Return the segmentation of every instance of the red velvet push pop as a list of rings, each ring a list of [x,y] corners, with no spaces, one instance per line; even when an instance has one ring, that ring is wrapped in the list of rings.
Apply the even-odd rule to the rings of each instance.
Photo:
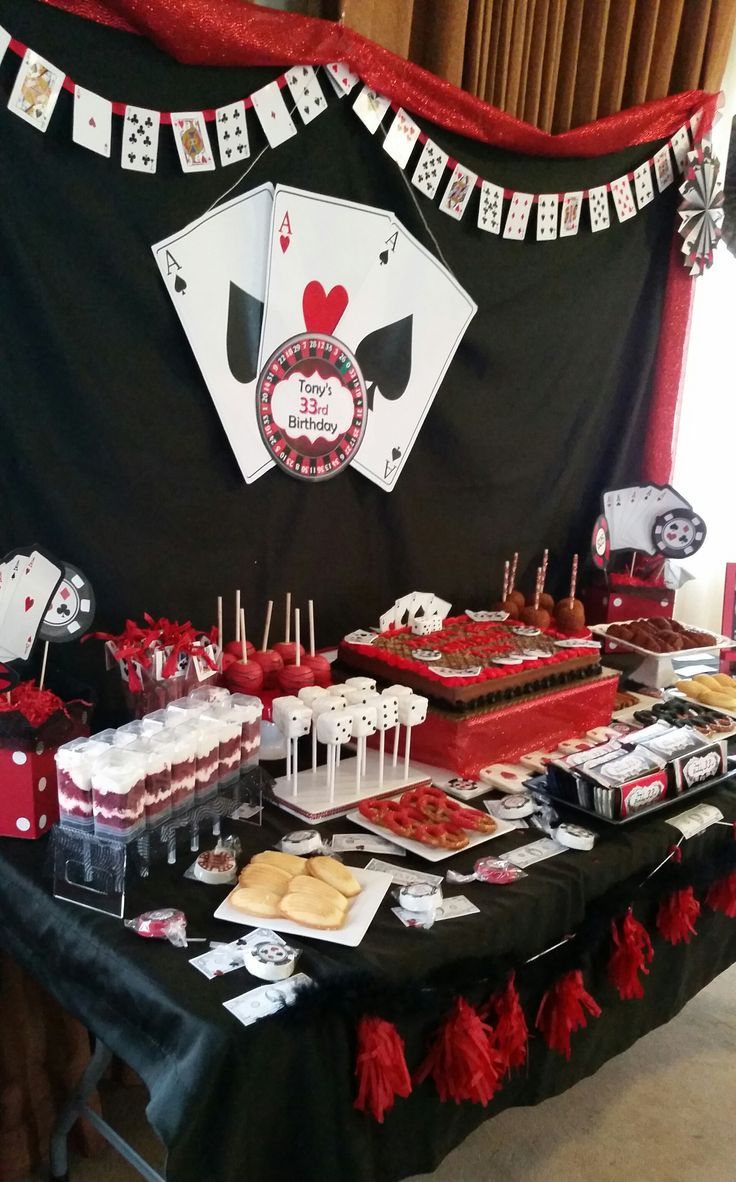
[[[253,660],[261,667],[264,677],[264,689],[277,688],[277,675],[283,667],[283,661],[280,655],[274,650],[268,648],[268,643],[273,605],[273,601],[269,600],[268,605],[261,650],[257,651],[253,654]]]
[[[301,664],[301,655],[303,651],[300,641],[300,610],[295,608],[295,646],[296,654],[295,663],[285,666],[278,676],[279,686],[286,695],[292,694],[297,695],[299,690],[315,684],[314,675],[312,671],[308,666]]]
[[[224,679],[228,688],[233,692],[249,694],[255,694],[264,686],[264,671],[259,663],[248,660],[244,609],[240,610],[240,628],[241,659],[228,666],[224,674]]]
[[[578,568],[578,557],[576,553],[573,558],[569,597],[558,602],[555,613],[556,623],[559,630],[566,633],[577,633],[585,630],[585,611],[582,602],[575,598],[576,585]]]
[[[304,648],[290,641],[291,592],[287,592],[286,599],[285,640],[274,645],[274,651],[280,655],[284,665],[295,663],[297,655],[297,646],[300,650],[299,656],[304,657]]]
[[[313,600],[309,599],[308,603],[310,638],[310,651],[302,658],[302,664],[311,669],[314,675],[314,684],[324,689],[332,683],[330,662],[323,656],[315,653],[315,636]]]

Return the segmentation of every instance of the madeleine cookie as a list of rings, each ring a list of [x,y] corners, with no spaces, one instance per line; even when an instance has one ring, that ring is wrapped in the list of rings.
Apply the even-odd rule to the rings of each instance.
[[[693,680],[683,680],[675,683],[675,688],[684,694],[695,700],[700,701],[704,693],[708,692],[706,688]]]
[[[242,870],[239,877],[240,886],[261,885],[283,894],[288,888],[292,876],[276,867],[265,864],[256,864],[251,863]]]
[[[288,893],[297,893],[302,892],[314,897],[323,898],[340,907],[344,910],[348,905],[348,899],[335,888],[322,880],[306,874],[297,876],[289,882]]]
[[[288,872],[291,877],[305,872],[305,860],[297,855],[270,850],[255,854],[250,861],[254,864],[268,864]]]
[[[316,856],[308,861],[308,873],[318,879],[333,887],[346,897],[351,898],[358,895],[362,889],[358,881],[347,867],[329,856]]]
[[[280,913],[279,905],[282,895],[260,886],[237,887],[228,898],[229,903],[238,910],[262,918],[277,918]]]
[[[713,674],[713,679],[727,692],[731,692],[736,693],[736,679],[723,673]]]
[[[708,690],[716,693],[721,691],[723,687],[718,682],[714,676],[706,674],[698,674],[693,679],[694,681]]]
[[[279,902],[279,913],[285,918],[308,927],[323,930],[334,930],[343,927],[346,912],[345,909],[320,896],[308,894],[302,891],[287,893]]]

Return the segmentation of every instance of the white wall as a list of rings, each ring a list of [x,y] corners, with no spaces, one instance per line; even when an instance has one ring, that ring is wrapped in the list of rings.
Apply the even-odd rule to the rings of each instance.
[[[707,522],[708,535],[700,552],[684,564],[696,577],[677,594],[676,615],[681,620],[720,631],[725,563],[736,562],[736,259],[720,243],[711,269],[695,281],[696,288],[683,390],[681,414],[673,483]],[[713,132],[714,152],[725,167],[732,118],[736,115],[736,42],[734,38],[723,84],[725,104]]]

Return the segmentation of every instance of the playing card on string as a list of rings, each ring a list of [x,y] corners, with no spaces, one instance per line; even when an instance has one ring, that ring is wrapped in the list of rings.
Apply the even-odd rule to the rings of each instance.
[[[390,105],[390,99],[371,88],[365,85],[359,93],[353,104],[353,109],[355,113],[371,134],[375,134],[382,121],[385,114]]]
[[[289,187],[279,186],[275,190],[272,223],[267,240],[268,264],[264,321],[261,341],[259,370],[263,368],[274,351],[303,330],[331,335],[350,347],[342,333],[341,317],[357,295],[369,272],[378,260],[392,231],[392,217],[385,211]]]
[[[651,162],[647,160],[634,171],[634,181],[637,204],[640,209],[653,200],[654,194],[651,170]]]
[[[412,178],[412,184],[428,197],[434,199],[444,174],[448,159],[448,154],[438,147],[432,140],[428,139],[424,146]]]
[[[537,240],[540,241],[557,239],[558,205],[558,196],[555,192],[551,194],[539,194],[537,208]]]
[[[171,125],[176,147],[182,169],[186,173],[190,173],[215,170],[215,163],[203,112],[171,112]]]
[[[282,91],[279,87],[277,82],[273,81],[251,95],[254,110],[258,118],[267,140],[271,148],[277,147],[288,139],[297,134],[297,129],[286,106]]]
[[[349,67],[348,63],[342,62],[334,62],[328,64],[324,67],[328,77],[335,91],[339,97],[350,94],[354,87],[359,83],[360,79],[359,75]]]
[[[678,172],[683,173],[686,166],[688,153],[690,149],[690,144],[687,126],[685,123],[675,133],[672,138],[671,143],[672,150],[676,163]]]
[[[440,210],[457,220],[462,218],[475,186],[477,175],[458,163],[454,169],[440,204]]]
[[[481,195],[478,216],[478,227],[486,231],[495,234],[500,234],[502,220],[504,188],[483,179],[481,187]]]
[[[52,115],[65,79],[65,73],[31,50],[27,49],[16,77],[8,103],[8,109],[44,133]]]
[[[674,180],[674,174],[669,150],[669,146],[666,143],[654,156],[654,165],[658,188],[660,192],[664,191]]]
[[[216,125],[220,162],[223,167],[248,158],[250,154],[250,148],[244,100],[239,100],[216,109]]]
[[[326,109],[327,103],[315,70],[312,66],[302,65],[288,69],[286,76],[287,82],[290,92],[303,123],[308,124]]]
[[[609,213],[606,186],[604,185],[589,190],[589,196],[588,196],[591,225],[591,231],[596,232],[610,227],[610,217]]]
[[[503,233],[503,237],[508,239],[523,240],[525,236],[527,226],[532,206],[532,194],[514,192],[511,201]]]
[[[403,109],[399,109],[396,114],[383,143],[383,148],[402,168],[406,167],[414,146],[420,134],[420,128]]]
[[[160,112],[153,110],[131,106],[126,106],[123,128],[121,155],[121,165],[123,169],[144,172],[152,174],[156,172],[160,125]]]
[[[0,63],[3,59],[10,43],[11,37],[10,33],[0,25]]]
[[[611,192],[619,221],[623,222],[636,215],[636,208],[628,176],[625,175],[611,182]]]
[[[73,138],[74,142],[105,157],[110,157],[112,106],[110,101],[78,85],[75,84],[73,122]]]
[[[261,439],[256,417],[255,393],[266,274],[266,258],[273,200],[273,186],[266,184],[217,207],[151,249],[247,484],[251,482],[273,465]],[[180,348],[187,349],[182,339]]]
[[[354,353],[366,384],[368,416],[364,439],[352,465],[388,492],[394,487],[458,346],[477,309],[476,304],[440,261],[397,221],[393,222],[387,250],[383,248],[357,299],[348,304],[337,333]]]
[[[574,236],[578,233],[583,196],[582,190],[565,193],[563,200],[560,219],[559,232],[560,237]]]

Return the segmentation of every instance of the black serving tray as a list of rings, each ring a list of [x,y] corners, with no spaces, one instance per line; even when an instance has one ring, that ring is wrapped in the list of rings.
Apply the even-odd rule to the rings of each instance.
[[[608,826],[619,827],[627,825],[643,817],[647,817],[677,805],[681,807],[689,800],[708,790],[730,782],[736,787],[736,766],[732,768],[724,774],[676,796],[657,803],[649,807],[633,813],[629,816],[616,820],[604,816],[579,804],[557,796],[547,789],[547,778],[544,774],[533,777],[526,781],[526,786],[535,791],[542,791],[554,805],[569,809],[591,820],[599,821]]]

